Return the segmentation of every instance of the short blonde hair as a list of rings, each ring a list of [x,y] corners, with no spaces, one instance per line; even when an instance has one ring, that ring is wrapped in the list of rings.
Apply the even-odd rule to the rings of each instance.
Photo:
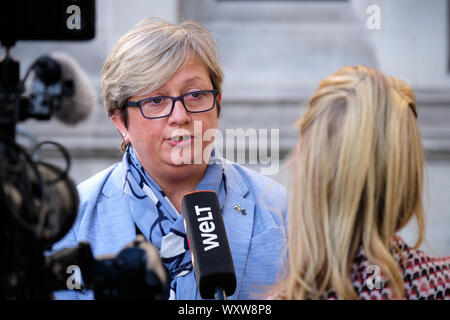
[[[105,107],[107,112],[110,117],[115,109],[119,109],[126,125],[126,109],[124,105],[129,97],[154,91],[162,86],[185,64],[190,57],[196,57],[205,65],[209,72],[214,89],[222,93],[223,73],[218,61],[218,52],[215,40],[206,28],[202,24],[192,21],[186,21],[179,24],[173,24],[154,17],[145,19],[140,22],[127,33],[120,38],[105,62],[102,72],[102,82]],[[217,103],[218,115],[220,112],[220,103]]]
[[[297,123],[300,137],[297,151],[292,160],[293,179],[290,185],[289,209],[288,272],[275,290],[279,298],[290,299],[323,299],[331,289],[342,299],[358,299],[352,284],[350,272],[356,252],[362,244],[369,261],[379,266],[396,298],[402,298],[404,290],[401,270],[393,255],[393,237],[414,215],[417,219],[419,232],[416,247],[421,243],[424,237],[424,212],[422,198],[424,154],[416,116],[416,104],[413,92],[405,82],[392,77],[387,77],[377,70],[363,66],[342,68],[321,82],[317,90],[310,100],[308,109]]]

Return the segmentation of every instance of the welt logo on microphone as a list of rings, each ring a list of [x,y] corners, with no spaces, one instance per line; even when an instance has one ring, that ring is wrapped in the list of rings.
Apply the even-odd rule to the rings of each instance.
[[[199,255],[205,256],[216,255],[216,251],[229,249],[228,244],[225,227],[223,221],[220,205],[216,192],[204,190],[191,192],[185,195],[182,202],[182,212],[184,219],[190,248],[194,256]]]
[[[202,243],[204,247],[204,251],[208,251],[214,248],[219,247],[218,237],[216,233],[213,233],[216,228],[213,219],[211,207],[200,207],[197,205],[194,206],[195,212],[197,217],[198,227],[200,234],[203,239]]]

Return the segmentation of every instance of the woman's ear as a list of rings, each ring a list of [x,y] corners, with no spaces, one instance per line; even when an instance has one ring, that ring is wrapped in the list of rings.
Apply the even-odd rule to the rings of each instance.
[[[217,98],[219,103],[221,103],[222,98],[222,94],[218,94]]]
[[[129,138],[128,136],[127,129],[124,122],[119,110],[118,109],[114,109],[116,110],[113,110],[111,117],[110,117],[117,129],[123,138],[125,142],[129,143]]]
[[[122,133],[125,131],[126,133],[126,128],[124,124],[123,120],[118,109],[114,109],[110,118],[113,122],[117,129]]]

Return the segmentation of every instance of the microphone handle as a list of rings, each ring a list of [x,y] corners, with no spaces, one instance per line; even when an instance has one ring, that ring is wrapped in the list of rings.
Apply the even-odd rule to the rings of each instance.
[[[227,300],[226,294],[224,290],[222,288],[218,287],[216,287],[214,293],[214,299],[217,300]]]

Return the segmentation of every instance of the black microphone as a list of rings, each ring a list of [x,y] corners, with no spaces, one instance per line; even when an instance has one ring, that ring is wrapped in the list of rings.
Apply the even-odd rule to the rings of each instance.
[[[236,278],[234,266],[228,241],[218,198],[216,193],[212,191],[196,191],[188,193],[183,197],[181,210],[185,223],[189,245],[192,255],[194,272],[200,294],[203,299],[212,299],[221,300],[233,294],[236,288]]]

